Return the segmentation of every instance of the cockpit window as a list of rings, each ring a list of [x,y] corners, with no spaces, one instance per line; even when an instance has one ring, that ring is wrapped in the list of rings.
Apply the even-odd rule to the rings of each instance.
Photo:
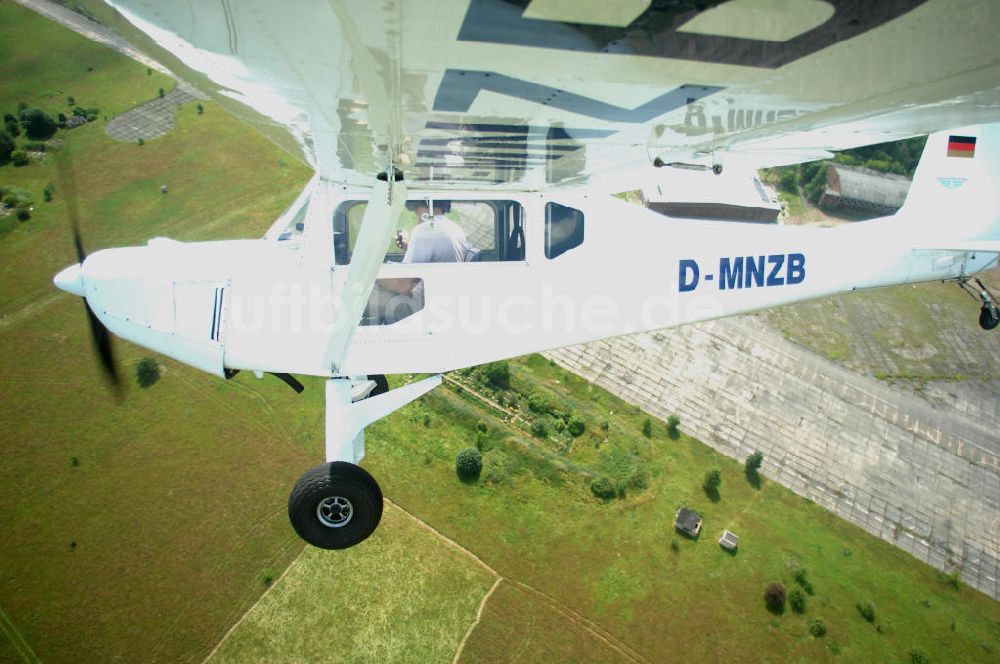
[[[549,259],[553,259],[572,249],[582,245],[584,238],[584,216],[581,210],[555,203],[547,203],[545,209],[545,256]]]
[[[518,202],[506,200],[452,200],[427,198],[409,200],[397,223],[397,235],[387,244],[385,262],[425,263],[430,262],[480,262],[519,261],[524,259],[523,209]],[[367,203],[363,201],[348,201],[339,205],[334,215],[334,237],[337,264],[349,263],[359,234]]]

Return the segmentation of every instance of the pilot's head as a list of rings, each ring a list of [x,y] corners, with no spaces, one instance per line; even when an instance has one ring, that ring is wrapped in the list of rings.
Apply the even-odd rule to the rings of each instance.
[[[406,208],[415,213],[417,217],[422,219],[424,215],[428,213],[429,209],[427,200],[421,199],[419,200],[407,201]],[[434,200],[433,205],[435,215],[441,215],[446,214],[450,211],[451,203],[447,200]]]

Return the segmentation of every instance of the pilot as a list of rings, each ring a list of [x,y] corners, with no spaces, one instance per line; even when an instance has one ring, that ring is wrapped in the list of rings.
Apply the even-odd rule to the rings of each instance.
[[[406,252],[401,262],[409,263],[465,262],[472,259],[477,252],[470,244],[463,229],[453,221],[444,216],[450,211],[451,201],[433,201],[434,212],[433,216],[428,214],[428,205],[424,200],[406,202],[406,208],[415,212],[420,222],[408,235],[405,231],[400,231],[397,237],[397,245]]]

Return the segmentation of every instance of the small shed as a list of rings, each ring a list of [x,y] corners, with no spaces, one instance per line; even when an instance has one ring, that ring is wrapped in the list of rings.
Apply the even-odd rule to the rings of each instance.
[[[723,533],[719,540],[719,543],[721,547],[728,551],[734,551],[737,549],[739,542],[739,537],[727,529]]]
[[[703,521],[702,517],[695,512],[686,508],[682,507],[677,512],[675,517],[674,528],[691,537],[697,537],[700,531]]]

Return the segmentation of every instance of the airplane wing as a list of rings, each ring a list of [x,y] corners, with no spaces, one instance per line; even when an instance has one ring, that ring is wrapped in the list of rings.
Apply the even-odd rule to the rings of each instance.
[[[897,139],[974,122],[1000,122],[1000,51],[993,40],[1000,31],[1000,4],[987,0],[736,0],[725,2],[625,0],[448,0],[442,1],[248,0],[93,0],[89,6],[98,16],[265,131],[299,152],[325,180],[371,186],[374,175],[394,162],[412,184],[433,182],[434,187],[538,189],[582,185],[610,192],[633,188],[656,172],[652,164],[699,168],[714,166],[753,168],[819,159],[834,150]]]

